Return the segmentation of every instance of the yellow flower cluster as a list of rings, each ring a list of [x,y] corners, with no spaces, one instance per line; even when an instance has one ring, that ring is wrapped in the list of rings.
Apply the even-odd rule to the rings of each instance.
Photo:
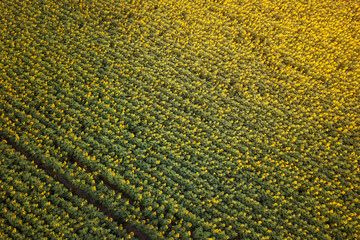
[[[5,237],[22,238],[19,234],[29,231],[30,235],[38,231],[30,226],[45,227],[50,218],[53,225],[44,237],[77,238],[74,232],[86,235],[79,226],[92,226],[93,239],[102,236],[132,238],[132,234],[120,233],[110,219],[114,217],[154,239],[231,239],[235,238],[260,239],[356,239],[360,237],[359,182],[360,135],[359,122],[360,65],[359,4],[355,1],[314,0],[308,3],[291,0],[260,1],[212,0],[108,1],[94,0],[34,1],[28,0],[13,4],[10,0],[0,1],[1,16],[0,51],[0,130],[1,150],[21,163],[35,159],[43,164],[37,168],[13,168],[10,160],[0,158],[2,176],[10,176],[1,182],[1,195],[9,198],[1,209],[7,220],[1,222],[0,231]],[[67,192],[62,200],[66,206],[74,205],[99,217],[85,222],[68,210],[60,211],[53,195]],[[25,177],[33,179],[51,173],[49,169],[68,181],[68,191],[56,187],[56,180],[45,183],[35,179],[36,188]],[[20,204],[31,218],[20,217],[11,199],[22,199],[20,194],[27,194]],[[93,209],[88,205],[97,203],[104,207]],[[79,201],[77,195],[91,199]],[[110,212],[117,215],[105,219]],[[19,149],[27,153],[20,157]]]

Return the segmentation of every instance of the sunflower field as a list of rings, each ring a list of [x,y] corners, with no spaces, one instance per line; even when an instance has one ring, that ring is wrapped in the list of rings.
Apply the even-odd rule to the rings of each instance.
[[[1,0],[0,8],[0,239],[124,239],[155,240],[194,239],[198,240],[279,239],[360,239],[360,4],[354,0],[157,0]]]

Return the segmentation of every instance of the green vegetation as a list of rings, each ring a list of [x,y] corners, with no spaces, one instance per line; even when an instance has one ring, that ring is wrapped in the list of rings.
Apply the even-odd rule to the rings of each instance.
[[[360,239],[360,171],[359,167],[360,145],[360,34],[359,4],[352,1],[315,1],[310,4],[293,1],[186,1],[142,1],[30,0],[18,1],[2,0],[0,7],[0,238],[11,239],[243,239]]]

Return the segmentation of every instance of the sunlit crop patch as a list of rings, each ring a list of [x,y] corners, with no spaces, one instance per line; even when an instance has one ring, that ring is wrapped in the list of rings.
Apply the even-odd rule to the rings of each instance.
[[[312,1],[304,3],[297,1],[231,1],[143,1],[139,0],[85,1],[65,0],[17,1],[3,0],[0,6],[0,238],[9,239],[261,239],[360,239],[360,172],[359,167],[360,143],[360,55],[360,5],[355,1]]]

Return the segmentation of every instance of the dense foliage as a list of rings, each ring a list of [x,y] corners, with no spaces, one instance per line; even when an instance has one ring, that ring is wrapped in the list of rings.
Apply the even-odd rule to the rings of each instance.
[[[360,239],[360,171],[359,167],[360,143],[360,12],[358,3],[351,1],[314,0],[310,4],[292,0],[281,1],[191,0],[156,1],[128,0],[28,0],[20,1],[2,0],[0,6],[0,236],[6,239],[240,239]]]

